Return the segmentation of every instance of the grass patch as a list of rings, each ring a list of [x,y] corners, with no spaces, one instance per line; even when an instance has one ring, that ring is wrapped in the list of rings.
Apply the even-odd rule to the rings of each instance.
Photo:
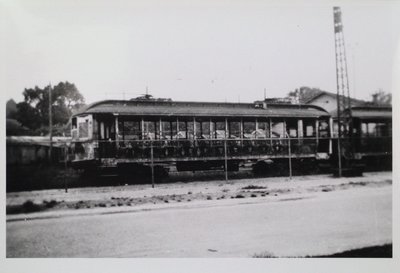
[[[22,206],[23,212],[29,213],[33,212],[37,212],[42,210],[42,207],[39,205],[34,203],[33,201],[29,200],[25,202],[24,202]]]
[[[369,183],[367,182],[350,182],[349,185],[358,186],[365,186]]]
[[[243,190],[247,190],[262,189],[266,189],[266,187],[262,186],[254,185],[250,185],[248,186],[242,187]]]
[[[256,258],[275,258],[277,257],[273,255],[273,253],[266,251],[261,253],[255,254],[251,257]]]
[[[46,205],[42,204],[37,204],[30,200],[28,200],[21,205],[12,206],[8,206],[6,209],[6,214],[10,214],[29,213],[38,212],[46,209]]]
[[[46,208],[51,208],[55,207],[58,203],[56,200],[46,201],[45,199],[43,202]]]

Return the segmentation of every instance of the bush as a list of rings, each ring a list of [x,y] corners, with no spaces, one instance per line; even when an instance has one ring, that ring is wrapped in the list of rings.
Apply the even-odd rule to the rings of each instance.
[[[254,254],[253,257],[254,258],[275,258],[277,257],[273,255],[273,253],[266,251],[258,254]]]
[[[250,186],[246,186],[241,189],[246,190],[261,189],[265,189],[267,188],[263,186],[253,185],[248,185]]]
[[[22,208],[23,212],[28,213],[41,211],[42,209],[40,205],[36,204],[30,200],[27,201],[22,204]]]
[[[51,200],[50,202],[46,201],[43,201],[44,205],[45,203],[46,208],[52,208],[54,207],[59,203],[55,200]]]

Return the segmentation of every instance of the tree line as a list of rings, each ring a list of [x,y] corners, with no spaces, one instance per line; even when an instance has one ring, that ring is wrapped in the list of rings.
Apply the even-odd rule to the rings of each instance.
[[[70,135],[69,122],[71,115],[77,111],[85,105],[85,99],[74,84],[67,82],[61,82],[54,86],[49,85],[42,88],[36,86],[33,88],[25,88],[23,92],[24,101],[16,103],[12,100],[8,100],[6,109],[7,113],[7,135],[47,135],[49,132],[49,107],[50,101],[49,96],[51,91],[52,122],[54,126],[53,131],[53,135]]]

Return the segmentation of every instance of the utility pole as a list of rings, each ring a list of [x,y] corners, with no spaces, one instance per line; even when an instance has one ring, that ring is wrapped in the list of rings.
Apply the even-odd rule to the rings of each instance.
[[[344,141],[352,146],[352,130],[353,132],[352,124],[351,101],[349,83],[346,54],[345,44],[343,31],[342,14],[340,7],[333,7],[334,27],[335,52],[336,68],[337,96],[337,110],[338,132],[338,174],[340,178],[342,174],[342,164],[341,160],[342,154],[342,145]],[[342,124],[344,133],[342,136]]]
[[[51,82],[49,85],[49,138],[50,142],[49,151],[49,160],[51,164],[52,162],[52,147],[53,149],[52,136],[53,132],[52,131],[52,101]]]

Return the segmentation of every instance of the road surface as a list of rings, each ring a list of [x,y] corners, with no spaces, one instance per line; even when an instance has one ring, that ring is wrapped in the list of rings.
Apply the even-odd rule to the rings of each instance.
[[[392,186],[358,188],[336,191],[304,194],[299,198],[282,197],[277,201],[252,203],[252,199],[240,204],[233,200],[210,201],[215,205],[206,207],[197,206],[195,202],[188,208],[179,208],[169,207],[154,210],[100,215],[72,216],[57,218],[7,222],[7,257],[251,257],[257,254],[280,256],[297,256],[329,254],[366,246],[379,245],[392,242]]]

